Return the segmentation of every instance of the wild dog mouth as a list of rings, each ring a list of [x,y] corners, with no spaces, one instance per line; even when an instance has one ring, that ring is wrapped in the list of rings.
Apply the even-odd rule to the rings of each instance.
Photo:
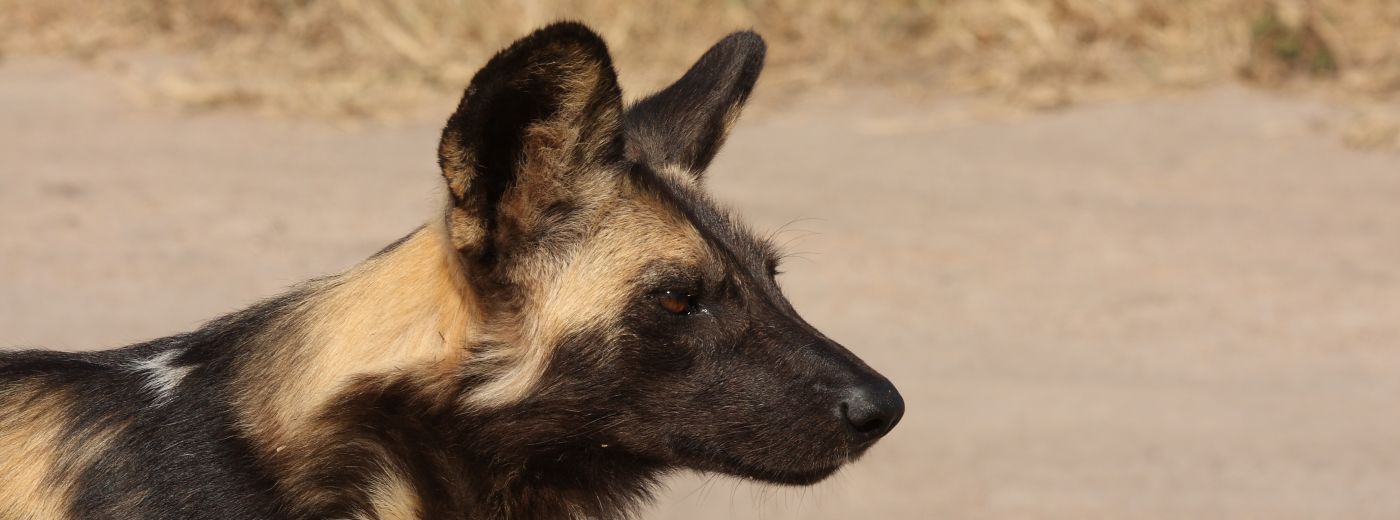
[[[810,468],[797,469],[762,467],[744,461],[723,451],[709,448],[697,442],[683,441],[675,443],[675,451],[687,458],[703,461],[716,466],[717,470],[731,475],[784,485],[802,486],[814,484],[827,478],[841,468],[842,462]]]

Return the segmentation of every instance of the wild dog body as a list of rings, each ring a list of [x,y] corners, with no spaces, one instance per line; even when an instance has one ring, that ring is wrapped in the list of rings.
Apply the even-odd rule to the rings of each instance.
[[[286,295],[214,321],[197,331],[111,351],[82,354],[30,351],[0,355],[0,520],[38,518],[614,518],[632,513],[659,476],[686,467],[787,484],[815,483],[859,455],[898,421],[903,405],[890,383],[799,318],[773,281],[778,255],[703,196],[700,175],[720,146],[762,67],[763,44],[753,33],[733,34],[714,47],[678,83],[624,110],[606,47],[581,25],[565,23],[544,28],[498,54],[478,73],[444,131],[438,156],[449,195],[441,216],[345,274],[309,282]]]

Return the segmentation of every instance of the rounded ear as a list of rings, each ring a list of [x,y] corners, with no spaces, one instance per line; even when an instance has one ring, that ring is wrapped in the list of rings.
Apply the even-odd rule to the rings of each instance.
[[[763,66],[766,45],[759,35],[750,31],[731,33],[714,45],[674,84],[632,105],[626,112],[626,153],[629,159],[650,165],[654,168],[679,167],[700,176],[718,152],[754,87]]]
[[[513,219],[513,228],[528,228],[532,206],[548,206],[559,190],[568,190],[573,178],[598,166],[623,161],[622,112],[621,93],[608,51],[602,39],[583,24],[561,21],[538,30],[498,53],[474,76],[455,113],[447,120],[439,147],[439,163],[453,203],[452,222],[453,239],[460,249],[472,244],[491,245],[482,239],[495,235],[499,219]]]

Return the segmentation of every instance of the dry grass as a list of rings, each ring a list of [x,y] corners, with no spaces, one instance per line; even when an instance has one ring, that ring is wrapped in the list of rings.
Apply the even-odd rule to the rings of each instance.
[[[458,91],[492,51],[540,24],[565,17],[585,21],[607,36],[631,91],[650,89],[688,64],[707,44],[732,29],[754,27],[768,38],[772,46],[765,89],[769,93],[854,82],[888,84],[913,93],[968,93],[990,95],[1021,106],[1052,107],[1101,93],[1194,86],[1238,79],[1272,86],[1321,89],[1354,98],[1391,99],[1400,87],[1400,1],[1383,0],[868,0],[594,1],[529,1],[502,3],[477,0],[0,0],[0,52],[49,53],[99,58],[141,48],[192,58],[156,83],[163,94],[195,107],[249,106],[272,112],[322,116],[377,116],[401,114]]]

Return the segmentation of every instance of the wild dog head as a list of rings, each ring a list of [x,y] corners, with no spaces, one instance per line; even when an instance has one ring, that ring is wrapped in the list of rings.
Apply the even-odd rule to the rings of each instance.
[[[460,406],[479,412],[508,410],[514,428],[552,435],[555,448],[591,451],[661,468],[685,467],[792,485],[817,482],[859,455],[894,427],[903,413],[903,400],[890,382],[803,320],[785,298],[776,279],[779,253],[710,201],[703,192],[702,175],[725,139],[761,70],[766,45],[754,32],[735,33],[720,41],[674,84],[625,108],[608,51],[600,38],[582,25],[561,22],[538,31],[497,54],[474,78],[443,132],[438,158],[450,197],[445,217],[449,237],[486,330],[461,369]]]

